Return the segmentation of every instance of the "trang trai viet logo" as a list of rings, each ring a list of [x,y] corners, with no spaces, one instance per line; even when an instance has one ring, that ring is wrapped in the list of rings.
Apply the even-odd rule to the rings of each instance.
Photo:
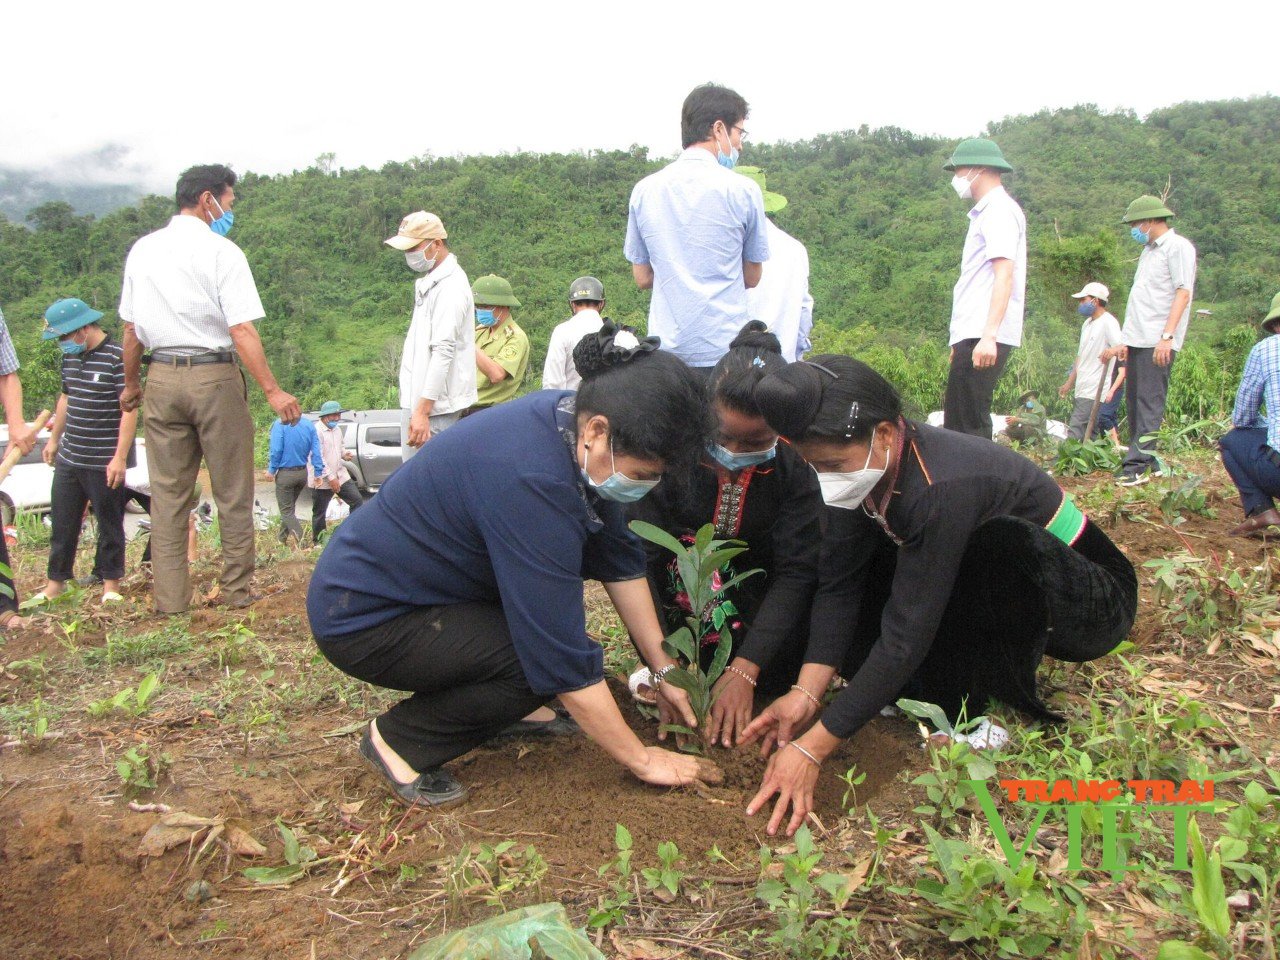
[[[1136,833],[1137,814],[1168,813],[1171,817],[1169,841],[1174,859],[1163,868],[1175,871],[1188,871],[1188,831],[1191,818],[1196,812],[1214,812],[1214,780],[1062,780],[1011,779],[997,781],[1008,802],[1033,807],[1037,811],[1020,846],[1013,843],[986,780],[963,781],[970,787],[1011,869],[1018,869],[1045,821],[1051,814],[1064,823],[1067,835],[1067,869],[1074,872],[1086,869],[1108,870],[1117,881],[1127,871],[1141,868],[1127,865],[1127,850],[1156,839],[1149,830]],[[1099,838],[1098,863],[1086,863],[1083,851],[1086,834]]]

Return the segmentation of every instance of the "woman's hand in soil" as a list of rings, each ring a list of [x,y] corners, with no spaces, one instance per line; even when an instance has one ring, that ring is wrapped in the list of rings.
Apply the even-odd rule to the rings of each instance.
[[[794,690],[772,702],[746,727],[739,737],[739,744],[744,745],[762,739],[760,756],[767,759],[776,747],[783,747],[792,739],[794,731],[808,723],[817,711],[812,701],[801,692]]]
[[[732,747],[745,732],[752,718],[754,688],[739,675],[726,671],[713,686],[713,705],[707,725],[709,743],[720,741],[724,747]]]
[[[703,758],[680,754],[657,747],[646,747],[643,761],[632,768],[632,772],[643,782],[659,786],[683,786],[701,782],[705,784],[714,784],[723,781],[723,774],[714,763]]]
[[[769,761],[760,789],[750,802],[745,812],[751,817],[766,805],[769,799],[776,794],[778,798],[767,826],[767,833],[774,836],[790,808],[792,814],[785,833],[791,837],[804,822],[813,808],[813,795],[820,768],[797,749],[780,749]]]
[[[660,724],[659,739],[664,741],[669,733],[664,728],[668,723],[693,729],[697,727],[697,720],[691,706],[687,692],[668,682],[659,684],[657,693]]]

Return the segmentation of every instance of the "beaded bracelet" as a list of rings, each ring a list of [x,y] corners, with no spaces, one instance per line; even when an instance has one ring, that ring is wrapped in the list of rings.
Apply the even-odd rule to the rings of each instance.
[[[801,692],[806,697],[817,707],[821,709],[822,705],[821,701],[806,689],[798,684],[793,684],[789,689]]]
[[[754,689],[757,685],[757,681],[741,670],[731,665],[726,665],[724,669],[728,672],[744,680]]]
[[[789,741],[787,745],[794,748],[798,751],[816,766],[820,767],[822,763],[807,750],[794,741]]]

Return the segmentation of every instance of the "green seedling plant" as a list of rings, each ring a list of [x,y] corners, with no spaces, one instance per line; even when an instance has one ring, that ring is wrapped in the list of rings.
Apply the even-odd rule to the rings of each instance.
[[[670,898],[676,898],[679,894],[680,887],[685,875],[676,867],[681,857],[676,843],[664,840],[657,848],[660,866],[653,868],[643,868],[641,874],[649,891],[665,891]]]
[[[521,888],[539,886],[548,869],[545,861],[531,844],[517,851],[515,841],[502,841],[494,845],[484,844],[463,847],[454,859],[447,875],[445,886],[450,901],[460,906],[473,896],[489,906],[504,908],[504,899]]]
[[[1218,844],[1207,852],[1195,817],[1189,824],[1189,842],[1191,854],[1192,888],[1189,895],[1191,912],[1199,929],[1198,943],[1208,948],[1209,953],[1198,945],[1182,941],[1168,941],[1162,945],[1157,957],[1167,960],[1211,960],[1215,957],[1231,960],[1235,955],[1229,940],[1233,927],[1222,872],[1222,857]]]
[[[1070,439],[1062,440],[1058,447],[1054,473],[1059,476],[1085,476],[1100,472],[1113,472],[1121,467],[1121,459],[1109,437],[1103,436],[1086,441]]]
[[[1088,925],[1084,902],[1077,896],[1070,896],[1070,888],[1054,889],[1038,874],[1036,861],[1026,857],[1016,871],[1002,860],[986,856],[966,842],[944,837],[926,823],[923,827],[938,871],[922,874],[911,887],[889,887],[892,893],[923,898],[936,909],[938,927],[952,942],[973,944],[976,955],[1005,958],[1042,956],[1055,943],[1069,944],[1079,939]]]
[[[1183,525],[1187,514],[1193,514],[1210,519],[1215,519],[1217,515],[1215,510],[1208,506],[1206,492],[1202,489],[1204,477],[1200,475],[1190,475],[1175,486],[1170,486],[1162,495],[1159,506],[1165,521],[1172,526]]]
[[[664,648],[670,656],[684,662],[666,675],[666,681],[687,693],[700,732],[707,729],[707,720],[715,701],[714,685],[723,673],[732,651],[732,637],[727,617],[737,611],[724,598],[729,590],[747,578],[762,571],[754,568],[723,580],[721,572],[731,560],[748,549],[743,541],[715,539],[713,524],[707,524],[698,530],[691,545],[687,546],[659,527],[642,521],[632,521],[629,528],[639,536],[671,551],[675,556],[679,580],[688,599],[690,612],[684,625],[664,639]],[[665,729],[682,735],[681,748],[691,752],[701,752],[694,739],[699,733],[681,725],[666,725]],[[716,650],[707,669],[702,670],[700,652],[708,642],[716,642]],[[712,633],[718,636],[718,642],[711,639]]]
[[[756,887],[756,897],[767,905],[777,919],[778,929],[767,938],[767,942],[786,951],[789,956],[814,960],[846,956],[858,937],[859,918],[844,916],[843,911],[852,892],[848,878],[838,873],[825,872],[812,879],[823,855],[814,843],[807,823],[797,831],[794,838],[795,852],[779,856],[765,847],[760,849],[761,878]],[[825,901],[829,901],[831,916],[818,918],[812,916]]]
[[[164,753],[153,755],[147,742],[128,748],[115,763],[115,768],[127,795],[133,796],[145,790],[156,789],[159,779],[172,762],[169,756]]]
[[[946,735],[944,742],[938,743],[921,722],[920,729],[929,747],[930,770],[913,779],[913,784],[924,786],[928,802],[913,809],[915,813],[932,816],[938,826],[954,821],[957,814],[966,804],[968,796],[961,782],[965,780],[988,780],[996,775],[996,767],[992,761],[974,751],[968,743],[957,741],[956,735],[976,728],[985,717],[961,721],[953,725],[942,709],[934,704],[908,699],[899,699],[895,705],[918,720],[931,722],[937,732]]]
[[[159,675],[151,672],[140,682],[137,688],[129,687],[110,697],[90,703],[86,709],[93,717],[101,717],[112,712],[121,712],[135,717],[144,715],[148,711],[150,701],[159,686]]]
[[[599,929],[620,922],[633,899],[629,886],[632,875],[631,861],[633,842],[630,832],[622,824],[616,824],[615,837],[616,856],[598,869],[597,874],[600,878],[613,874],[611,882],[611,895],[601,895],[598,900],[597,908],[589,912],[587,926],[593,929]]]

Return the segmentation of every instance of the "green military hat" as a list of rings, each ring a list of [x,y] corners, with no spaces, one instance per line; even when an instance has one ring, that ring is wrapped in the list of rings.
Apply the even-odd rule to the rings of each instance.
[[[1038,400],[1039,394],[1037,390],[1030,390],[1025,392],[1020,396],[1018,401],[1020,405],[1025,403],[1029,400]]]
[[[951,156],[944,165],[944,170],[951,171],[963,167],[983,167],[1005,172],[1013,171],[1012,167],[1005,159],[998,145],[993,141],[983,138],[972,138],[961,141],[955,148]]]
[[[736,165],[734,171],[750,179],[758,185],[762,191],[764,202],[764,209],[767,214],[774,214],[787,206],[788,202],[786,196],[769,192],[766,187],[766,178],[764,172],[759,167]]]
[[[479,278],[473,283],[472,291],[474,300],[477,305],[517,307],[521,306],[520,302],[515,296],[509,281],[496,275],[491,274]]]
[[[325,402],[319,409],[319,416],[322,417],[337,414],[341,414],[343,409],[339,403],[333,399]]]
[[[1270,310],[1263,320],[1262,325],[1264,329],[1270,333],[1277,333],[1277,321],[1280,321],[1280,293],[1277,293],[1271,302]]]
[[[1160,198],[1150,195],[1144,195],[1129,203],[1122,221],[1128,223],[1175,217],[1175,215],[1164,203]]]

